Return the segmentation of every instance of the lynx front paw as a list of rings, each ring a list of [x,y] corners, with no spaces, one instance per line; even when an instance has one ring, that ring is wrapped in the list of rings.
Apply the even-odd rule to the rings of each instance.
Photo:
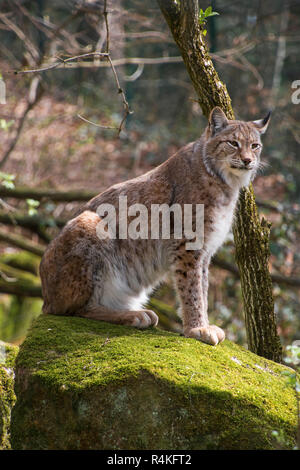
[[[153,311],[149,310],[145,310],[141,311],[136,311],[131,313],[127,315],[127,319],[128,323],[126,324],[129,324],[134,327],[142,329],[147,328],[151,326],[156,326],[158,323],[159,318],[158,317]]]
[[[184,336],[189,337],[197,339],[203,342],[214,346],[221,342],[225,339],[225,335],[224,331],[220,328],[214,325],[208,325],[204,327],[194,328],[185,331]]]

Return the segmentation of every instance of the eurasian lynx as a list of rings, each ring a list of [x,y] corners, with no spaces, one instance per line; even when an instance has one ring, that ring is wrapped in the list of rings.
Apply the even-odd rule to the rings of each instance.
[[[211,112],[208,125],[200,139],[186,146],[155,169],[139,177],[113,186],[90,201],[82,208],[79,215],[68,222],[62,231],[50,244],[43,257],[40,268],[44,302],[43,311],[48,314],[72,315],[142,328],[157,324],[158,318],[154,312],[143,307],[151,290],[161,281],[168,272],[173,275],[180,304],[184,335],[214,345],[222,341],[225,335],[221,328],[209,324],[207,310],[208,270],[211,257],[221,245],[230,229],[240,188],[249,184],[260,165],[261,142],[260,135],[267,129],[270,114],[264,119],[248,122],[227,119],[222,110],[217,107]],[[100,205],[112,205],[118,214],[120,197],[126,197],[128,205],[142,205],[150,210],[153,205],[179,205],[183,210],[186,205],[204,204],[203,245],[195,249],[186,249],[187,237],[164,239],[142,238],[136,239],[120,236],[120,220],[117,224],[116,237],[100,238],[96,228],[103,219],[96,213]],[[196,223],[194,215],[192,220],[194,229]],[[170,227],[174,233],[174,219]],[[127,226],[133,218],[128,216]]]

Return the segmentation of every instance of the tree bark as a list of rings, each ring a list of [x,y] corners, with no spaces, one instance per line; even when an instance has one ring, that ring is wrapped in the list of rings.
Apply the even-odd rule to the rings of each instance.
[[[269,227],[266,221],[260,221],[258,216],[252,187],[242,189],[239,200],[236,220],[233,229],[236,251],[236,261],[240,272],[248,346],[251,351],[262,356],[280,363],[282,359],[282,350],[276,327],[271,277],[268,269],[269,249]],[[231,100],[226,87],[221,81],[214,67],[203,38],[198,19],[199,13],[198,0],[187,0],[178,2],[173,0],[157,0],[160,8],[169,26],[175,41],[178,46],[198,97],[199,103],[205,116],[208,117],[211,110],[216,106],[220,106],[229,119],[235,119],[231,104]]]
[[[272,280],[269,273],[268,264],[270,252],[269,248],[270,224],[265,218],[259,219],[252,186],[251,188],[242,188],[236,213],[236,220],[233,228],[235,244],[235,254],[240,273],[241,284],[244,308],[248,347],[252,352],[280,363],[282,359],[282,350],[280,341],[277,332],[274,310],[274,302],[272,288]]]

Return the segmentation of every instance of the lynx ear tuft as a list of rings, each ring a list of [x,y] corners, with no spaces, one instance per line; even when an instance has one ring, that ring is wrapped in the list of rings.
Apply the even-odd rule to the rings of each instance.
[[[266,132],[268,125],[270,121],[271,111],[269,111],[265,118],[264,118],[260,120],[253,121],[253,123],[259,132],[262,134]]]
[[[213,135],[225,128],[228,124],[228,120],[225,114],[220,107],[215,107],[211,112],[209,118],[209,124],[212,134]]]

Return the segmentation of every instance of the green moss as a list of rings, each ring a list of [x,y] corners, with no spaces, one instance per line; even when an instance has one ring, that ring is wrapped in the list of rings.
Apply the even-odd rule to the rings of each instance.
[[[281,374],[285,367],[259,357],[228,341],[214,347],[164,331],[153,329],[143,331],[80,318],[40,316],[34,323],[27,338],[21,347],[16,364],[16,390],[18,401],[13,413],[12,434],[14,448],[53,448],[144,449],[272,449],[275,445],[271,436],[272,430],[283,430],[287,449],[294,445],[296,426],[296,401],[292,390],[286,387],[285,379]]]
[[[14,385],[14,376],[13,369],[14,363],[18,350],[18,348],[0,341],[0,450],[9,449],[10,447],[9,438],[11,410],[15,402],[15,397],[13,385]]]

